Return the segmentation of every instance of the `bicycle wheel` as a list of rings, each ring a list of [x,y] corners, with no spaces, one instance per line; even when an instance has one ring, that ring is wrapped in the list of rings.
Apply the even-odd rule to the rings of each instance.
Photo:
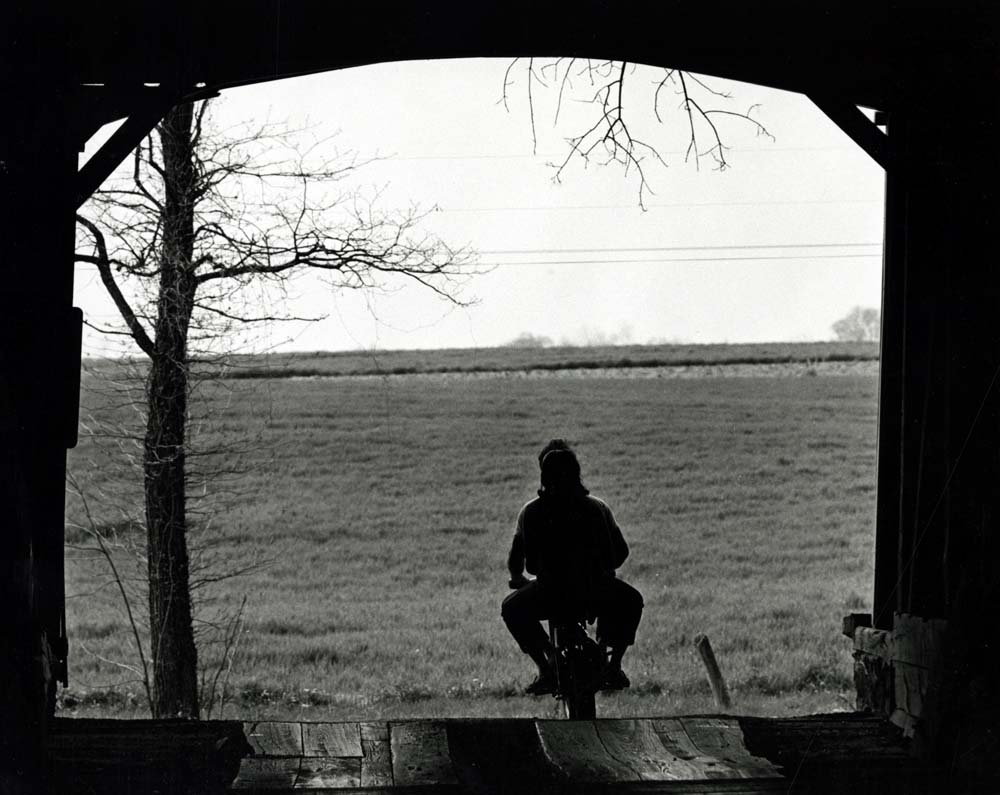
[[[567,693],[563,700],[564,715],[571,720],[588,720],[596,718],[596,701],[594,692],[590,690],[583,690],[585,691]]]
[[[596,718],[596,707],[595,690],[593,686],[593,673],[590,669],[589,660],[583,652],[584,648],[575,648],[567,655],[566,664],[566,680],[563,692],[563,707],[565,716],[572,720],[586,720]]]

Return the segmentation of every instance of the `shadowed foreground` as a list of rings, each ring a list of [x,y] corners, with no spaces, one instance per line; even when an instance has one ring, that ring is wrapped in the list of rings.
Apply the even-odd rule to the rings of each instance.
[[[467,719],[357,723],[126,721],[57,719],[51,743],[55,792],[254,792],[358,790],[372,792],[628,792],[711,793],[843,792],[860,793],[962,791],[961,784],[909,757],[897,729],[880,717],[845,713],[783,719],[712,716],[574,721],[519,719]]]

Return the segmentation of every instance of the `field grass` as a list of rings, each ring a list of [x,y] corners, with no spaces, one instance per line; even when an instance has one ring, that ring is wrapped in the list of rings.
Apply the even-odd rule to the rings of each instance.
[[[232,378],[277,378],[344,375],[369,375],[450,372],[475,372],[621,368],[801,362],[873,361],[878,359],[878,344],[870,342],[815,342],[799,343],[679,345],[557,346],[547,347],[503,347],[499,348],[332,352],[323,351],[234,357],[228,375]],[[115,369],[116,365],[94,359],[90,365],[99,370]]]
[[[452,349],[426,351],[346,352],[314,352],[265,357],[244,357],[231,373],[233,377],[274,377],[373,374],[404,374],[422,372],[478,372],[618,368],[666,366],[872,360],[878,358],[878,345],[873,343],[820,342],[763,344],[574,346],[489,348],[476,350]]]
[[[711,696],[691,640],[699,631],[710,635],[739,711],[778,715],[848,707],[852,701],[850,642],[838,633],[843,614],[869,608],[875,493],[876,379],[870,375],[802,376],[672,380],[601,377],[454,379],[415,378],[229,381],[201,391],[196,412],[210,417],[204,433],[222,440],[247,442],[242,461],[250,467],[238,492],[210,522],[201,522],[191,539],[232,568],[263,563],[265,567],[198,592],[205,606],[235,605],[248,596],[248,617],[231,676],[230,716],[316,719],[379,716],[554,714],[555,702],[516,695],[532,671],[499,620],[499,603],[506,592],[505,557],[516,513],[537,487],[536,451],[549,437],[562,436],[576,444],[591,492],[608,500],[633,550],[619,574],[641,589],[647,603],[638,643],[625,659],[632,692],[602,698],[598,709],[605,715],[712,711]],[[135,677],[106,660],[134,662],[117,593],[107,585],[107,566],[79,533],[70,532],[66,561],[72,684],[59,703],[73,714],[136,714],[142,703]],[[141,515],[136,484],[120,484],[93,441],[83,440],[69,462],[93,498],[96,519],[128,541],[137,531],[116,511],[124,499]],[[91,395],[88,410],[109,415],[116,410]],[[67,513],[79,522],[80,501],[71,497]],[[120,554],[122,569],[139,577],[127,554]],[[96,497],[115,492],[117,507]],[[202,655],[210,666],[217,651],[208,647]]]

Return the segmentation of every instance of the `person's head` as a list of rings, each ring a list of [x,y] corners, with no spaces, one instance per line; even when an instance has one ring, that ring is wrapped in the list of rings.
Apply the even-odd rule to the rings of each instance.
[[[579,462],[575,454],[568,446],[562,447],[557,447],[550,450],[541,457],[541,487],[540,492],[548,495],[569,497],[588,493],[581,481],[581,470]]]
[[[563,450],[572,452],[572,449],[568,443],[562,438],[556,438],[549,441],[541,450],[538,455],[538,463],[541,470],[543,460],[548,453],[554,450]]]

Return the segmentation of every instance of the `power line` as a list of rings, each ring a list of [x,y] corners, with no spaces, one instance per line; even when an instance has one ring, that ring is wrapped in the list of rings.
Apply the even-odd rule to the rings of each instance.
[[[859,259],[881,259],[882,252],[873,253],[839,254],[763,255],[708,257],[665,257],[643,258],[548,260],[497,261],[485,263],[499,266],[520,265],[543,266],[547,265],[598,264],[632,264],[678,262],[701,262],[748,261]],[[489,251],[478,252],[484,254],[529,254],[562,253],[627,253],[631,251],[711,250],[718,248],[741,248],[739,247],[716,247],[706,246],[701,247],[614,249],[568,249]],[[97,268],[88,263],[77,263],[78,268]],[[762,246],[759,248],[779,248],[779,246]],[[847,245],[877,245],[875,244],[843,244]],[[751,245],[742,248],[756,248]]]
[[[566,155],[566,151],[549,153],[495,154],[468,154],[416,155],[387,155],[380,159],[384,161],[459,160],[500,160],[554,158],[563,159]],[[818,146],[816,147],[781,147],[737,148],[726,150],[733,153],[742,154],[764,154],[794,152],[851,151],[856,147],[844,146]],[[683,156],[687,154],[684,150],[668,150],[660,153],[664,156]]]
[[[499,266],[518,265],[544,266],[549,265],[569,265],[602,264],[606,265],[678,262],[702,262],[711,263],[729,261],[762,261],[787,260],[821,260],[844,259],[881,259],[881,253],[876,254],[842,254],[820,255],[800,255],[714,257],[670,258],[627,259],[557,260],[534,261],[492,262],[485,263]]]
[[[649,203],[643,206],[647,209],[715,207],[805,205],[858,204],[881,205],[882,199],[824,199],[810,200],[790,199],[788,200],[759,200],[703,202]],[[436,206],[433,211],[443,213],[512,212],[544,212],[590,210],[607,210],[636,209],[638,204],[626,204],[592,205],[468,207],[457,207],[451,208]]]
[[[543,254],[554,253],[558,254],[581,253],[648,252],[671,251],[723,250],[796,249],[850,248],[863,247],[881,247],[882,242],[859,242],[855,243],[814,243],[792,244],[747,244],[635,247],[589,248],[508,249],[504,250],[479,250],[478,253],[494,255],[501,254]]]

